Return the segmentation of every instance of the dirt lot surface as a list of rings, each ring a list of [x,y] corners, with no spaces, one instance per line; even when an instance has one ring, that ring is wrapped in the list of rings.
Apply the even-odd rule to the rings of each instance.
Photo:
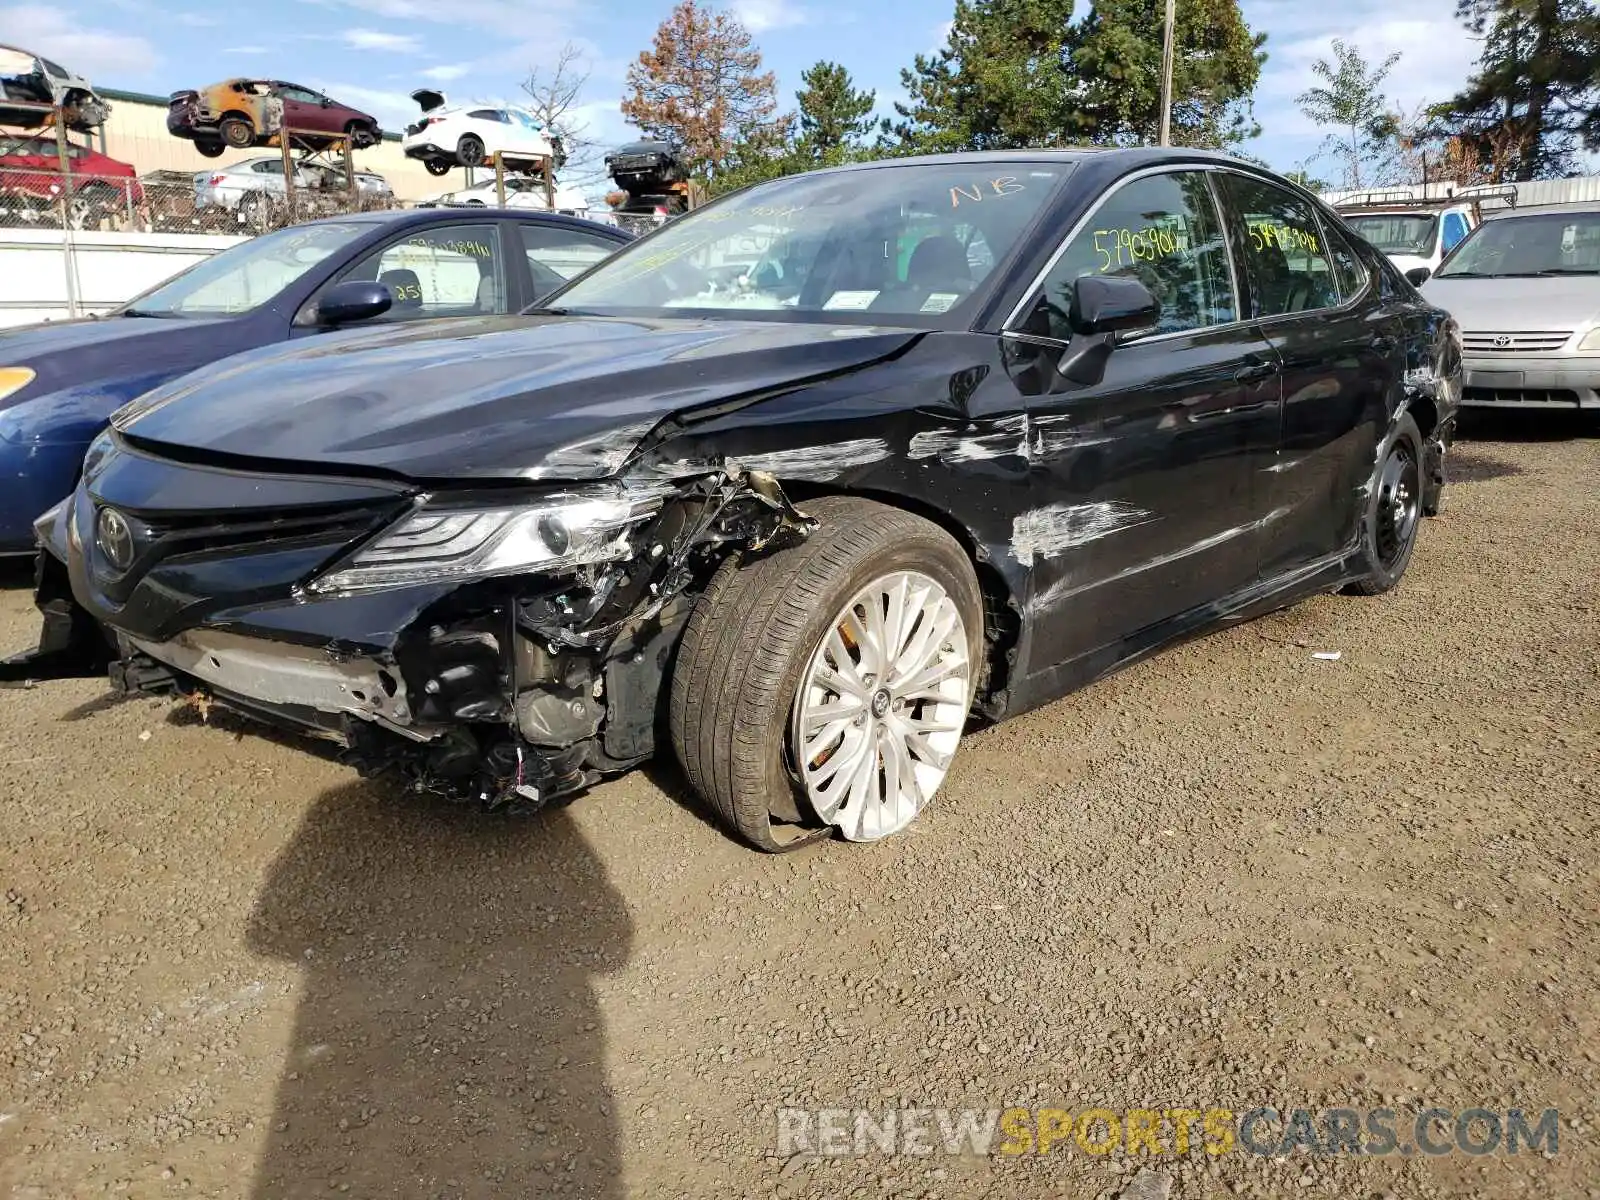
[[[611,783],[562,811],[527,820],[492,819],[361,784],[346,770],[230,722],[146,700],[112,703],[94,680],[0,693],[0,1197],[605,1196],[1600,1196],[1600,439],[1491,427],[1460,445],[1445,515],[1429,524],[1403,587],[1380,600],[1328,597],[1181,648],[967,742],[935,808],[897,842],[763,858],[709,827],[666,767]],[[1370,1108],[1388,1104],[1562,1111],[1558,1153],[1430,1158],[1228,1154],[1091,1155],[1069,1142],[1048,1155],[778,1156],[779,1107]],[[36,626],[16,576],[0,595],[0,648],[26,647]]]

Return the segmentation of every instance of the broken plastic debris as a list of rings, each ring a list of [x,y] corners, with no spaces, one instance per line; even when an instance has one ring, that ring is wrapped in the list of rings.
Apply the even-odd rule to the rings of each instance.
[[[1316,660],[1327,661],[1339,661],[1342,656],[1342,651],[1319,651],[1313,653],[1311,657]]]

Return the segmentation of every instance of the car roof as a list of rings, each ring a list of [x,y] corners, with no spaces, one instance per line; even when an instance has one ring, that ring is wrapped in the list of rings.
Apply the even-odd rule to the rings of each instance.
[[[1118,148],[1111,147],[1078,146],[1058,148],[982,151],[886,158],[828,168],[819,173],[835,173],[917,165],[958,165],[992,163],[996,164],[1034,162],[1075,163],[1089,158],[1122,162],[1131,169],[1170,162],[1211,162],[1260,169],[1259,165],[1216,151],[1171,147]]]
[[[599,229],[622,235],[618,241],[631,240],[625,232],[611,225],[565,214],[526,209],[465,209],[457,207],[391,210],[332,216],[301,223],[307,225],[342,223],[347,224],[355,223],[386,226],[425,225],[461,222],[465,220],[503,219],[526,223],[554,225],[590,232]]]
[[[1568,203],[1520,206],[1515,208],[1499,210],[1485,215],[1485,220],[1501,220],[1523,216],[1542,216],[1568,214],[1600,214],[1600,201],[1581,201]]]

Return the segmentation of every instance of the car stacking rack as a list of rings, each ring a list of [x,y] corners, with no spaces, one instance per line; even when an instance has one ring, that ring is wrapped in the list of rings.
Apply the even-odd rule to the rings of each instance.
[[[345,196],[352,210],[360,207],[353,157],[352,139],[349,134],[329,134],[325,132],[294,129],[281,125],[274,135],[281,149],[289,222],[294,223],[298,218],[296,208],[296,167],[303,164],[321,165],[343,175],[345,183]],[[306,139],[313,136],[320,143],[331,143],[326,145],[313,145]]]
[[[547,211],[555,212],[554,155],[522,155],[503,152],[496,152],[488,157],[495,171],[496,202],[499,207],[505,208],[507,204],[506,187],[506,176],[508,171],[542,178]]]

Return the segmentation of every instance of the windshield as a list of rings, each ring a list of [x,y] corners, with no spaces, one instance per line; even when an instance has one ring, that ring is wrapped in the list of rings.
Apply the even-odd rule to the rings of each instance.
[[[133,316],[212,316],[242,313],[265,304],[328,257],[370,231],[371,226],[357,223],[335,223],[291,227],[264,235],[222,251],[131,302],[123,311]]]
[[[1600,211],[1536,214],[1498,218],[1485,222],[1459,246],[1438,272],[1438,277],[1496,277],[1553,274],[1600,274]]]
[[[561,310],[632,315],[732,315],[754,312],[806,320],[848,323],[893,316],[899,324],[953,325],[960,315],[971,311],[995,271],[1068,174],[1070,163],[887,164],[867,169],[796,176],[750,188],[688,214],[614,256],[551,299]]]
[[[1374,247],[1387,254],[1406,254],[1426,256],[1431,254],[1438,222],[1437,214],[1372,214],[1345,217],[1346,224]]]

